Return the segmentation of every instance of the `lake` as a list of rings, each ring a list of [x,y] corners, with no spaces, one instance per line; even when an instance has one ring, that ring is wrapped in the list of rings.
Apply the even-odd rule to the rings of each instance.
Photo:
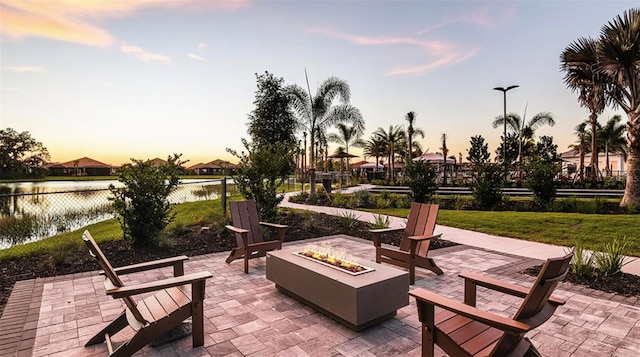
[[[119,188],[123,184],[116,180],[100,180],[98,181],[54,181],[7,183],[0,184],[0,249],[5,249],[13,245],[34,241],[58,234],[67,231],[78,229],[84,226],[115,217],[109,197],[113,196],[107,187],[112,184]],[[221,179],[186,179],[181,181],[179,186],[169,197],[170,203],[179,203],[215,199],[219,197]]]

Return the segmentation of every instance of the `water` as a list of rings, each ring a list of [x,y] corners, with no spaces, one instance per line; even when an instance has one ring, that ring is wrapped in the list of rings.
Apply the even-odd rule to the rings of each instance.
[[[122,183],[116,180],[102,180],[98,181],[61,181],[27,182],[0,184],[0,249],[5,249],[13,245],[29,242],[41,239],[115,217],[109,197],[113,196],[107,187],[112,184],[116,187],[123,187]],[[221,180],[201,179],[184,179],[168,199],[172,203],[179,203],[215,199],[219,197]]]

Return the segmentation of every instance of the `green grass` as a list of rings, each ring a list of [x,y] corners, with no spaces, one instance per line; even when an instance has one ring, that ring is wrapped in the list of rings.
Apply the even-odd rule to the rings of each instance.
[[[615,238],[627,237],[629,251],[629,255],[640,256],[640,232],[637,227],[640,222],[640,215],[616,215],[545,212],[480,211],[462,210],[440,210],[438,216],[437,223],[442,225],[490,234],[564,246],[573,246],[578,239],[583,240],[585,249],[600,250],[604,243],[608,242]],[[371,212],[382,213],[402,217],[408,217],[409,209],[375,209]]]
[[[0,250],[0,261],[16,257],[34,254],[45,251],[54,252],[63,248],[70,248],[81,247],[83,244],[81,238],[82,233],[85,229],[89,230],[98,243],[114,240],[122,239],[123,233],[119,223],[116,219],[111,219],[106,221],[96,223],[71,232],[67,232],[31,243],[16,245],[4,250]],[[215,200],[191,202],[179,204],[174,206],[173,210],[176,214],[175,220],[166,229],[171,230],[175,226],[187,226],[215,222],[223,222],[223,213],[220,199]],[[229,198],[229,200],[234,200],[241,199],[237,195]]]

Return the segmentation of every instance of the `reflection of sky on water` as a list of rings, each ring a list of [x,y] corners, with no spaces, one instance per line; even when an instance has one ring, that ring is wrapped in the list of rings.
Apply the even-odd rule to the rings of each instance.
[[[21,217],[27,213],[53,222],[44,232],[37,236],[24,238],[24,242],[37,240],[66,231],[78,229],[84,226],[114,217],[113,214],[100,213],[95,211],[102,211],[112,203],[109,199],[112,195],[107,187],[112,184],[117,187],[123,185],[119,182],[114,180],[106,181],[64,181],[13,183],[0,185],[0,218],[8,216]],[[184,180],[169,197],[170,203],[179,203],[195,201],[217,199],[220,186],[220,180]],[[0,249],[8,248],[11,243],[5,239],[0,239]],[[60,220],[61,216],[74,217],[65,219],[65,224],[53,223]],[[7,235],[0,231],[0,238]]]

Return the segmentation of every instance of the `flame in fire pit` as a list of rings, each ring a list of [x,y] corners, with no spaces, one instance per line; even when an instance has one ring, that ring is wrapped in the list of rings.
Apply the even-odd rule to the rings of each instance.
[[[308,245],[300,252],[298,254],[311,259],[324,263],[333,267],[345,270],[351,273],[361,273],[373,270],[358,263],[355,257],[349,255],[341,248],[335,248],[326,242],[324,242],[320,245],[312,244]]]

